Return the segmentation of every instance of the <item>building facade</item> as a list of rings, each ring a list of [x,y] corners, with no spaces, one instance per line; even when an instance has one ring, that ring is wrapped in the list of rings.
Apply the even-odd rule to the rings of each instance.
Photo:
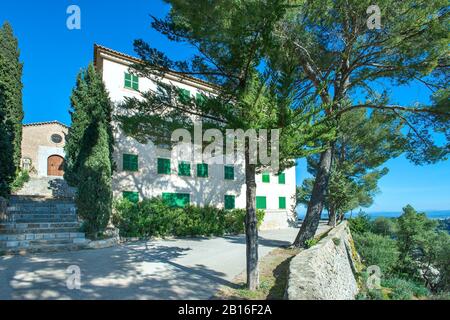
[[[64,174],[63,168],[64,156],[64,147],[68,130],[67,126],[57,121],[33,123],[23,125],[21,150],[22,154],[21,164],[23,169],[29,171],[30,175],[41,177],[47,177],[51,176],[60,177]]]
[[[192,163],[189,159],[173,159],[170,150],[155,146],[151,141],[144,145],[122,133],[118,124],[114,123],[115,147],[114,157],[117,169],[113,177],[113,191],[115,197],[125,197],[133,201],[145,198],[162,197],[179,205],[184,205],[188,203],[201,206],[210,205],[229,209],[234,208],[245,208],[246,197],[244,165],[241,158],[231,165],[221,164]],[[156,89],[155,79],[141,78],[131,74],[129,68],[134,63],[139,63],[138,59],[107,48],[96,45],[94,51],[95,66],[101,74],[107,90],[114,105],[114,112],[121,112],[116,107],[127,97],[141,98],[140,92]],[[266,214],[262,229],[286,228],[294,216],[296,181],[294,166],[279,175],[268,172],[264,172],[257,176],[257,195],[256,204],[257,208],[266,210]],[[182,77],[175,73],[166,73],[162,81],[173,85],[194,96],[203,93],[213,93],[213,87],[207,83],[194,78]]]

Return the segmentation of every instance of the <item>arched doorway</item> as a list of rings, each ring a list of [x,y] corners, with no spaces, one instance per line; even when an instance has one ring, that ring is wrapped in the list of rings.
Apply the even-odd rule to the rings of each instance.
[[[58,155],[53,155],[49,157],[48,156],[47,165],[47,175],[50,176],[63,176],[64,172],[63,170],[64,158]]]

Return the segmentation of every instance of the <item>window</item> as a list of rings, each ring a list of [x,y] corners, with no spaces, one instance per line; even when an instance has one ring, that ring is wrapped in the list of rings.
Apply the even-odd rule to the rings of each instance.
[[[224,198],[224,206],[226,210],[230,210],[235,209],[235,196],[233,195],[225,195]]]
[[[179,171],[179,176],[191,176],[191,166],[189,162],[181,161],[183,162],[180,162],[178,167]]]
[[[123,154],[123,170],[126,171],[131,171],[135,172],[138,171],[138,157],[137,155],[127,154]]]
[[[139,202],[139,196],[138,192],[124,191],[122,194],[123,198],[128,200],[133,203],[135,203]]]
[[[179,92],[179,98],[182,103],[188,103],[190,100],[190,91],[185,89],[180,89]]]
[[[135,90],[139,90],[139,80],[138,76],[127,73],[125,73],[125,88],[127,88]]]
[[[199,93],[197,93],[196,96],[196,103],[201,106],[205,104],[206,100],[206,98],[203,94]]]
[[[58,144],[62,142],[63,140],[62,136],[58,134],[52,134],[51,137],[51,141],[54,143]]]
[[[284,172],[278,175],[278,183],[281,184],[285,184],[285,174]]]
[[[270,183],[270,174],[268,172],[264,172],[262,175],[262,182],[265,183]]]
[[[232,166],[225,166],[224,169],[224,178],[227,180],[234,180],[234,167]]]
[[[208,164],[197,164],[197,175],[198,177],[207,178],[208,176]]]
[[[182,193],[163,193],[162,195],[162,199],[167,202],[170,206],[175,207],[184,207],[190,204],[190,194]]]
[[[279,197],[279,209],[286,209],[286,197]]]
[[[265,196],[257,196],[256,199],[256,209],[266,209],[267,207],[267,201]]]
[[[171,172],[171,168],[170,159],[157,158],[157,170],[158,174],[170,174]]]

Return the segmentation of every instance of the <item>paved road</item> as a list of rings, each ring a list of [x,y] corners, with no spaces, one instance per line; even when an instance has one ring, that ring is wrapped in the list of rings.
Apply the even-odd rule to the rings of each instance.
[[[204,238],[163,240],[134,243],[105,249],[58,253],[45,253],[26,256],[8,256],[0,257],[0,299],[205,299],[210,298],[220,285],[234,286],[231,280],[245,269],[245,236],[227,236],[209,239]],[[274,248],[288,244],[292,242],[299,229],[289,229],[260,232],[260,256],[264,256]],[[67,268],[72,265],[80,266],[81,274],[81,288],[77,290],[69,290],[66,285]]]

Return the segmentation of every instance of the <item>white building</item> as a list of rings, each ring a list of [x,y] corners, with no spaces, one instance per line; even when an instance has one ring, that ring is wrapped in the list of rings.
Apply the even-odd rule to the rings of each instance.
[[[161,196],[181,204],[189,203],[199,205],[211,205],[228,208],[245,208],[246,195],[244,169],[241,161],[232,166],[215,164],[206,165],[202,164],[178,161],[171,158],[171,150],[161,149],[150,143],[144,145],[139,143],[135,140],[122,134],[117,125],[115,125],[115,152],[114,156],[117,166],[113,179],[113,191],[115,197],[127,197],[132,200]],[[295,167],[286,170],[279,176],[269,173],[265,173],[257,176],[257,208],[266,210],[266,214],[262,229],[269,229],[286,227],[294,215],[296,183]],[[140,97],[139,91],[145,91],[157,88],[153,79],[141,78],[131,75],[129,69],[130,65],[140,61],[135,58],[95,44],[94,53],[95,66],[102,75],[106,87],[114,104],[122,102],[125,97]],[[168,73],[163,80],[189,92],[192,96],[202,92],[213,92],[212,87],[207,83],[198,79],[187,77],[180,78],[177,73]]]

